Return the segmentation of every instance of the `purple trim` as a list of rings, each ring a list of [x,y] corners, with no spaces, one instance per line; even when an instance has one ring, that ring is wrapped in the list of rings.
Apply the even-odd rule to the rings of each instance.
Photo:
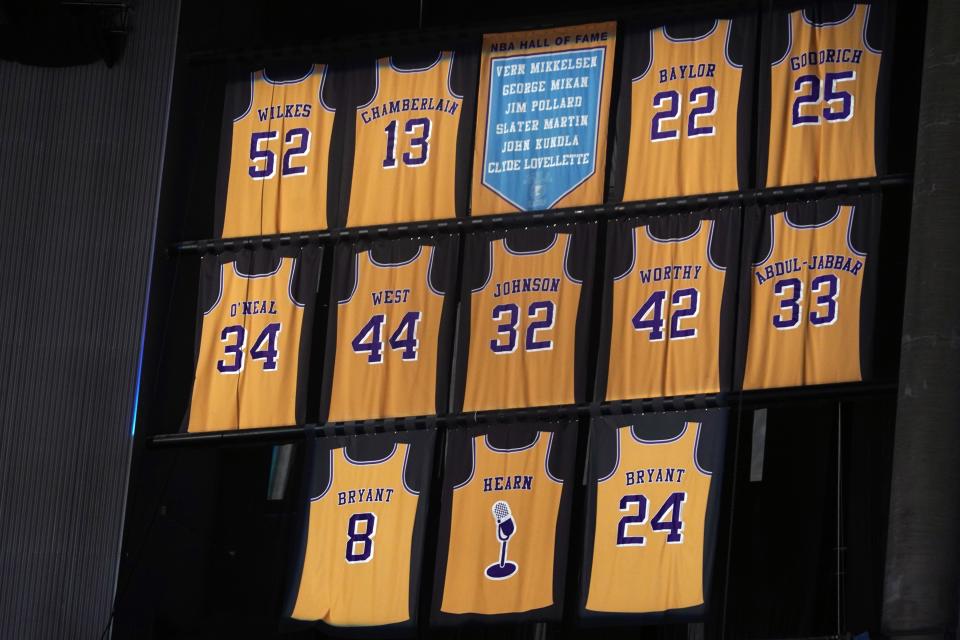
[[[637,437],[634,431],[634,426],[625,427],[623,428],[628,428],[631,436],[635,441],[641,444],[648,445],[666,444],[678,441],[686,434],[688,423],[684,422],[684,426],[680,433],[673,437],[663,440],[648,440]]]
[[[703,469],[699,464],[697,457],[698,450],[701,432],[702,432],[702,422],[698,422],[695,440],[693,450],[693,459],[696,469],[708,477],[712,476],[712,472]]]
[[[476,469],[476,440],[485,436],[476,436],[471,439],[471,471],[469,477],[464,481],[458,484],[453,487],[454,490],[460,489],[470,483],[474,477]]]
[[[456,93],[452,88],[452,72],[454,67],[455,51],[450,51],[449,54],[448,66],[447,79],[447,89],[449,94],[454,97],[462,100],[464,96]]]
[[[293,294],[294,276],[297,264],[297,259],[293,258],[288,279],[288,296],[291,302],[297,307],[303,308],[306,303],[300,303]]]
[[[702,224],[702,219],[698,221],[698,227],[690,234],[680,238],[660,239],[654,236],[650,230],[649,225],[645,225],[646,235],[652,241],[656,243],[666,244],[682,242],[692,239],[699,234]]]
[[[810,225],[797,224],[790,221],[788,217],[788,211],[784,210],[782,213],[784,220],[789,227],[800,230],[823,228],[835,222],[839,216],[842,205],[838,205],[834,214],[827,220],[819,223],[809,224]]]
[[[539,430],[536,436],[530,444],[515,448],[500,448],[496,447],[489,442],[488,435],[482,436],[484,440],[484,446],[491,451],[501,453],[510,453],[524,451],[535,447],[539,441],[541,432]]]
[[[550,456],[555,435],[557,435],[554,432],[550,432],[547,448],[544,458],[544,469],[545,473],[550,479],[559,484],[563,484],[563,480],[554,476],[550,471],[549,464]]]
[[[423,245],[419,245],[416,254],[409,259],[401,262],[393,263],[381,263],[376,261],[372,255],[372,249],[365,252],[369,261],[373,266],[381,268],[398,268],[410,264],[418,259],[422,253]]]
[[[329,66],[323,65],[323,69],[322,76],[318,93],[318,101],[324,110],[331,113],[335,113],[336,109],[328,105],[323,98],[324,88],[327,79]],[[314,69],[316,72],[316,68],[322,65],[314,65]]]
[[[597,480],[597,484],[607,481],[617,473],[620,464],[621,432],[623,428],[632,428],[630,427],[624,427],[615,429],[616,453],[616,461],[610,473],[603,477]]]
[[[647,74],[653,66],[654,54],[654,29],[650,29],[648,32],[649,36],[649,55],[648,64],[641,74],[631,79],[631,83],[633,83],[642,80]]]
[[[384,458],[374,460],[366,461],[355,460],[350,457],[346,445],[340,448],[345,461],[350,464],[357,466],[374,465],[384,463],[391,459],[396,452],[399,444],[395,442],[393,448]]]
[[[702,36],[698,36],[687,38],[674,38],[669,35],[666,30],[666,26],[661,26],[660,29],[662,36],[668,41],[677,43],[694,42],[705,39],[712,35],[716,30],[719,24],[719,19],[715,19],[714,24],[710,30]]]
[[[552,240],[548,246],[542,249],[527,251],[513,250],[509,248],[506,238],[501,238],[501,243],[504,250],[509,254],[519,256],[543,254],[551,250],[555,246],[559,232],[555,232]]]
[[[391,69],[399,73],[416,73],[426,71],[431,69],[441,62],[443,58],[444,51],[440,50],[437,59],[432,63],[425,67],[408,69],[401,69],[395,66],[393,62],[393,55],[386,58],[388,64]]]
[[[706,256],[709,264],[718,271],[725,272],[726,268],[716,264],[713,260],[711,254],[714,231],[718,222],[712,220],[709,221],[710,227],[709,235],[706,250]]]
[[[237,276],[244,279],[257,279],[270,277],[276,275],[282,267],[284,263],[284,258],[280,257],[277,267],[272,272],[261,274],[244,274],[239,271],[236,260],[232,262],[234,271]]]
[[[311,503],[317,501],[323,498],[329,491],[333,484],[334,470],[334,449],[329,449],[329,468],[328,481],[327,485],[321,493],[311,499]]]
[[[220,303],[222,299],[223,291],[223,264],[220,264],[219,267],[220,278],[219,279],[219,287],[218,296],[215,302],[208,309],[203,312],[203,316],[206,316],[216,308],[217,308]]]
[[[854,247],[852,241],[852,234],[854,218],[856,213],[856,205],[846,205],[849,207],[850,211],[848,218],[846,240],[848,248],[854,254],[861,257],[867,257],[868,253],[857,251]]]
[[[288,80],[274,80],[270,79],[265,68],[261,70],[261,76],[264,81],[272,85],[285,85],[296,84],[302,82],[311,76],[315,70],[315,65],[312,65],[305,75],[299,78]]]
[[[494,269],[494,256],[493,245],[496,240],[488,240],[489,261],[487,277],[483,284],[478,287],[471,290],[471,293],[476,293],[484,290],[489,284],[492,278],[492,274]]]
[[[772,255],[774,248],[775,236],[774,217],[780,213],[785,213],[785,211],[769,215],[770,237],[770,244],[768,254],[764,258],[757,262],[752,263],[753,266],[760,266],[769,260]]]
[[[569,254],[574,234],[570,233],[566,234],[567,238],[564,254],[563,263],[563,269],[565,277],[571,282],[579,285],[582,284],[582,280],[578,280],[570,274],[567,268]]]
[[[411,488],[406,481],[406,472],[411,446],[409,443],[404,443],[405,445],[404,459],[401,474],[402,483],[406,491],[412,495],[419,496],[419,492]]]
[[[338,305],[349,303],[357,292],[360,277],[359,270],[359,252],[354,252],[354,270],[353,268],[354,275],[353,288],[350,294],[346,299],[338,300]]]
[[[847,21],[854,16],[857,10],[858,4],[854,3],[852,6],[850,14],[843,18],[832,22],[829,21],[817,23],[807,18],[805,13],[805,9],[800,9],[799,11],[801,19],[807,24],[816,28],[830,27],[839,25]]]
[[[245,118],[250,114],[255,97],[255,78],[256,72],[250,72],[250,97],[248,105],[244,113],[241,115],[233,119],[233,122],[236,123]]]

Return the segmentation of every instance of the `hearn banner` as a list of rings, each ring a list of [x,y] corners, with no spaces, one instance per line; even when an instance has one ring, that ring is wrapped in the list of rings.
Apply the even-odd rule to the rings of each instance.
[[[543,30],[485,35],[482,49],[471,209],[473,216],[596,204],[603,200],[608,116],[616,35],[615,21]]]

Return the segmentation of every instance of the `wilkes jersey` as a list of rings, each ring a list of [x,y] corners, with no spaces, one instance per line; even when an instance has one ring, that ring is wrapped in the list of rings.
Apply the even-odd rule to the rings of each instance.
[[[627,148],[626,170],[618,185],[623,200],[631,201],[712,192],[734,191],[747,186],[747,160],[750,149],[750,119],[755,19],[749,16],[735,19],[722,19],[628,31],[624,62],[624,76],[620,96],[618,135]]]
[[[218,207],[223,216],[218,235],[228,237],[261,235],[326,228],[328,224],[327,205],[328,164],[335,111],[323,99],[328,70],[325,65],[316,64],[293,72],[260,70],[251,73],[245,81],[233,83],[228,89],[222,145]]]
[[[655,216],[609,223],[607,242],[607,277],[604,283],[604,313],[599,351],[597,398],[613,400],[713,393],[729,388],[735,317],[735,298],[740,209],[732,208],[723,210]]]
[[[413,624],[416,619],[425,516],[435,436],[432,430],[406,433],[317,440],[308,454],[307,482],[308,498],[299,556],[300,565],[295,574],[287,606],[287,614],[295,620],[321,622],[336,627],[372,627]]]
[[[457,246],[453,238],[442,236],[412,240],[399,240],[343,245],[337,249],[334,271],[330,321],[327,334],[327,355],[321,414],[330,422],[436,414],[443,412],[447,404],[453,310],[453,297],[446,294],[455,286]]]
[[[595,419],[592,426],[590,452],[591,475],[587,509],[588,528],[584,553],[585,588],[581,596],[582,616],[596,618],[646,614],[652,621],[667,614],[693,617],[705,612],[712,562],[726,417],[725,410],[706,411]]]
[[[346,227],[450,218],[465,212],[466,153],[472,128],[472,96],[465,94],[475,86],[476,57],[452,51],[434,52],[410,62],[402,62],[394,57],[380,58],[373,67],[371,81],[363,68],[352,71],[354,91],[358,96],[355,116],[352,178],[343,193],[348,197]]]
[[[454,411],[472,411],[534,406],[569,404],[584,400],[587,362],[586,344],[590,329],[591,288],[596,230],[595,223],[542,228],[478,233],[467,238],[457,351],[457,390],[454,403]]]
[[[750,283],[741,289],[749,295],[749,325],[743,389],[752,389],[858,381],[867,377],[872,349],[873,297],[873,265],[869,254],[878,232],[876,195],[767,208],[767,213],[751,212],[751,226],[744,245],[753,252],[753,258],[746,268]]]
[[[541,427],[516,425],[453,431],[448,434],[435,593],[434,618],[441,623],[479,619],[542,620],[559,618],[561,612],[569,520],[570,487],[576,444],[576,423],[564,423]]]
[[[320,249],[307,247],[296,252],[266,251],[245,251],[206,257],[202,266],[201,303],[202,316],[199,331],[193,390],[186,428],[190,432],[293,425],[304,422],[304,386],[309,358],[310,330],[313,304],[318,282]]]
[[[770,15],[765,47],[770,72],[761,85],[761,134],[769,123],[767,140],[760,139],[761,157],[766,151],[765,186],[775,186],[877,176],[878,160],[882,145],[879,137],[885,108],[881,77],[883,16],[881,5],[824,2],[788,13],[775,12]]]

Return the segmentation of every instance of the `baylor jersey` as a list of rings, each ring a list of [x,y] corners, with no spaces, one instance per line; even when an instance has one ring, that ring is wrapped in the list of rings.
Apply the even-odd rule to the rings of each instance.
[[[233,121],[222,231],[222,237],[252,236],[327,228],[327,167],[335,112],[323,101],[322,92],[328,69],[324,64],[312,65],[305,76],[290,80],[274,80],[263,69],[250,75],[250,101],[245,112]]]
[[[881,52],[870,47],[866,35],[872,7],[866,4],[852,4],[846,17],[815,23],[810,12],[802,9],[788,14],[787,50],[771,64],[768,162],[766,174],[766,187],[876,176],[876,129]]]

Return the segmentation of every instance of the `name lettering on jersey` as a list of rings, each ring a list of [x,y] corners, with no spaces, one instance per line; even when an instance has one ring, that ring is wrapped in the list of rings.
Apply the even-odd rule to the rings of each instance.
[[[808,66],[815,66],[833,63],[839,63],[860,64],[863,52],[863,49],[840,48],[835,49],[813,50],[790,57],[790,66],[792,70],[799,70]]]
[[[483,492],[500,491],[523,490],[528,491],[532,490],[533,475],[514,475],[512,476],[495,476],[483,478]]]
[[[626,471],[624,474],[625,485],[629,486],[641,484],[658,483],[678,483],[682,482],[683,475],[687,472],[685,468],[660,467],[656,468],[639,469],[631,471]]]
[[[702,265],[691,265],[668,265],[640,270],[639,273],[642,283],[657,282],[665,280],[697,280],[702,269]]]
[[[378,487],[376,488],[361,488],[338,492],[338,506],[361,503],[380,502],[390,503],[395,490],[392,488],[386,488]]]
[[[804,269],[811,270],[830,270],[846,272],[854,276],[858,276],[864,266],[862,260],[854,257],[839,255],[814,255],[805,260],[795,257],[765,265],[762,269],[756,269],[754,273],[757,280],[758,285],[762,285],[771,278],[799,272]]]
[[[368,124],[378,119],[394,114],[413,111],[428,111],[444,113],[450,115],[454,115],[460,107],[460,102],[451,99],[440,97],[436,98],[430,97],[416,97],[393,100],[365,109],[359,113],[364,123]]]
[[[495,53],[512,51],[517,49],[524,50],[547,48],[554,46],[560,46],[571,43],[580,44],[606,42],[609,38],[608,32],[603,31],[601,32],[593,32],[570,35],[560,35],[551,40],[547,38],[540,38],[521,40],[516,43],[512,42],[497,42],[491,43],[491,52]]]
[[[658,75],[660,84],[670,81],[705,77],[715,77],[716,64],[712,63],[700,63],[698,64],[686,64],[659,69]]]
[[[386,290],[371,292],[372,300],[374,305],[387,304],[403,303],[407,302],[408,297],[411,291],[410,289],[398,289],[396,290]]]
[[[305,118],[310,117],[312,105],[308,103],[296,103],[292,104],[281,104],[257,109],[258,118],[261,123],[270,120],[288,118]]]
[[[276,300],[249,300],[230,304],[230,317],[253,315],[277,315]]]
[[[496,298],[512,294],[528,292],[558,292],[561,280],[560,278],[540,277],[532,277],[530,278],[522,278],[505,281],[495,284],[493,296]]]

